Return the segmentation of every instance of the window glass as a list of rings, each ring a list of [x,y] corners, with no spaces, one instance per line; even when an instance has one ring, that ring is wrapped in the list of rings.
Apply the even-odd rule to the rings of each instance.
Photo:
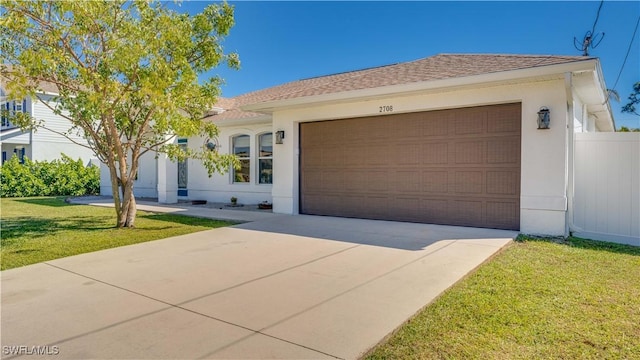
[[[273,156],[273,137],[272,133],[266,133],[259,136],[259,155],[258,168],[259,180],[258,178],[260,184],[272,184],[273,180],[272,178],[273,174],[272,158]]]
[[[272,133],[268,133],[266,134],[262,134],[260,137],[260,157],[271,157],[273,152],[273,137]]]
[[[260,176],[259,181],[260,184],[272,184],[273,167],[272,166],[272,159],[260,159],[259,162],[259,172]]]
[[[233,152],[236,156],[241,157],[249,157],[250,151],[250,140],[248,135],[241,135],[233,138]]]
[[[239,158],[242,167],[238,170],[234,169],[232,170],[233,182],[236,183],[246,183],[250,182],[250,137],[246,135],[235,136],[232,140],[233,154]]]

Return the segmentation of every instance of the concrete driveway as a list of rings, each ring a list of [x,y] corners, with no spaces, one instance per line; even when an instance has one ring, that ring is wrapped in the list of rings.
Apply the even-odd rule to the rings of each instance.
[[[442,292],[505,246],[517,233],[508,231],[311,216],[275,216],[269,219],[177,237],[71,257],[2,272],[1,332],[3,359],[40,352],[62,358],[202,359],[206,358],[247,359],[287,358],[291,359],[358,358]]]

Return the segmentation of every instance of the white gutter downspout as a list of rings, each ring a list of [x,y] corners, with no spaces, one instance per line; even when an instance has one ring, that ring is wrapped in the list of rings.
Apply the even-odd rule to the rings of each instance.
[[[567,99],[567,109],[569,121],[567,128],[568,128],[567,141],[568,141],[567,160],[567,184],[566,188],[567,202],[567,210],[565,230],[565,236],[570,236],[572,232],[580,232],[584,230],[574,224],[574,207],[575,175],[575,134],[574,121],[575,123],[572,87],[572,72],[565,72],[565,88]],[[583,122],[586,115],[586,112],[583,112]]]

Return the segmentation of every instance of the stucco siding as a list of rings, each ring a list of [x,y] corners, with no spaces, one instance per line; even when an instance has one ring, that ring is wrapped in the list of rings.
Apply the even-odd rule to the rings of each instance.
[[[232,196],[238,198],[238,202],[242,204],[254,204],[264,201],[272,202],[272,184],[258,184],[258,135],[272,132],[271,123],[240,126],[228,126],[219,128],[220,132],[218,138],[218,152],[226,154],[232,153],[232,137],[239,135],[248,135],[250,146],[250,181],[246,183],[233,183],[230,170],[225,174],[215,174],[209,177],[206,168],[197,160],[188,160],[188,199],[195,200],[207,200],[211,202],[229,202]],[[194,148],[201,148],[206,140],[201,138],[189,138],[188,146]],[[274,164],[278,161],[274,157]],[[274,149],[279,145],[274,145]]]
[[[140,158],[138,176],[134,183],[134,193],[136,197],[157,198],[158,196],[157,179],[157,162],[155,158],[155,153],[146,153]],[[110,176],[108,167],[104,164],[100,164],[100,195],[107,196],[112,196],[112,192]]]

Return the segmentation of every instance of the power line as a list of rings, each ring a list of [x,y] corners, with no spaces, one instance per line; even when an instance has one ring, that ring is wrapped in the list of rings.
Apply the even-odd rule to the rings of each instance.
[[[637,31],[640,23],[640,16],[639,16],[632,36],[630,42],[628,49],[625,56],[624,60],[613,87],[613,90],[615,90],[622,73],[628,57]]]
[[[598,21],[600,14],[601,9],[604,3],[604,0],[601,0],[599,7],[597,11],[596,19],[595,20],[591,31],[592,35],[595,31],[596,25]]]

